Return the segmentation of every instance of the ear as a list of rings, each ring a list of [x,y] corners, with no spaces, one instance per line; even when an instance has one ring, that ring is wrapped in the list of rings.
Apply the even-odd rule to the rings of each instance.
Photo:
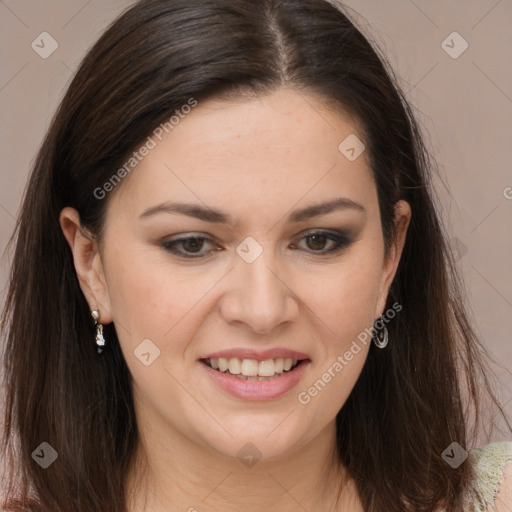
[[[78,281],[91,310],[99,310],[101,323],[106,324],[112,322],[111,308],[107,285],[103,269],[103,265],[97,243],[93,235],[87,232],[81,225],[80,215],[75,208],[67,207],[61,211],[60,218],[60,225],[66,239],[71,249]]]
[[[406,238],[407,231],[411,220],[411,210],[410,205],[406,201],[400,200],[395,205],[395,216],[396,236],[391,245],[384,263],[381,283],[377,305],[375,318],[379,317],[383,314],[390,287],[396,273],[402,253]]]

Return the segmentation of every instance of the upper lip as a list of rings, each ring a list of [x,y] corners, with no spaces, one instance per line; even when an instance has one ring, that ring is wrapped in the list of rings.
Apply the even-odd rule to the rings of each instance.
[[[210,353],[200,358],[201,359],[223,358],[228,359],[234,358],[243,359],[253,359],[261,361],[264,360],[282,358],[290,358],[300,360],[309,359],[308,355],[304,353],[284,348],[275,348],[263,350],[257,350],[245,348],[234,348]]]

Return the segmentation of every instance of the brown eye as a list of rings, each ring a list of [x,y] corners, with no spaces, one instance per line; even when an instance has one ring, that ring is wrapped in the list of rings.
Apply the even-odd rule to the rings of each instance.
[[[191,252],[195,253],[200,251],[200,250],[204,244],[204,239],[193,237],[195,238],[189,238],[180,242],[184,245],[182,246],[187,252]]]
[[[317,255],[324,255],[338,252],[349,246],[353,242],[349,235],[343,232],[316,232],[304,236],[301,240],[306,240],[306,250]],[[325,248],[330,246],[330,248]]]
[[[185,258],[201,258],[207,256],[210,251],[202,251],[206,243],[214,244],[208,237],[190,236],[192,237],[185,237],[174,240],[170,240],[162,243],[162,247],[166,250],[172,253]]]
[[[314,234],[316,235],[311,235],[305,238],[311,242],[307,244],[309,248],[310,248],[315,251],[321,250],[320,251],[324,250],[326,244],[329,239],[324,235],[320,234]]]

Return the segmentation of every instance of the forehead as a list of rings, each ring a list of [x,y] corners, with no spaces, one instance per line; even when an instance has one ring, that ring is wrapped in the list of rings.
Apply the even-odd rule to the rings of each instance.
[[[318,96],[289,89],[282,89],[263,97],[230,101],[210,100],[198,103],[188,114],[180,116],[167,134],[164,130],[160,140],[153,135],[154,146],[122,183],[119,199],[128,198],[132,209],[141,211],[159,202],[174,200],[185,202],[203,203],[212,207],[222,204],[222,210],[241,209],[248,213],[254,208],[287,209],[299,204],[306,206],[319,198],[326,200],[345,195],[358,202],[370,201],[374,194],[374,185],[365,150],[354,161],[346,157],[343,141],[362,141],[363,136],[356,123],[338,109],[329,108]]]

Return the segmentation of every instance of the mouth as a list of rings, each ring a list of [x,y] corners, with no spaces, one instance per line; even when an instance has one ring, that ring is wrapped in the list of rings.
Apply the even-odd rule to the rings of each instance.
[[[240,347],[235,349],[231,349],[205,354],[198,360],[199,366],[217,389],[237,399],[255,401],[276,400],[288,394],[304,377],[312,361],[309,354],[283,347],[269,348],[265,350],[256,350],[245,347]]]
[[[300,366],[305,364],[311,360],[307,359],[300,359],[277,357],[279,358],[260,360],[255,359],[225,358],[221,357],[219,358],[207,358],[199,360],[204,364],[217,372],[245,381],[268,381],[282,378],[293,372]]]

